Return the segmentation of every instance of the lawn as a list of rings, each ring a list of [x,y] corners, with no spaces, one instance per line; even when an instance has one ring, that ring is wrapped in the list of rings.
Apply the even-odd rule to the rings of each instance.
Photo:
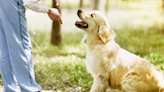
[[[86,49],[84,44],[80,42],[85,32],[77,28],[76,28],[74,24],[76,20],[79,20],[76,14],[77,9],[68,10],[63,8],[62,13],[63,24],[62,27],[62,43],[59,47],[50,45],[51,23],[52,23],[46,14],[40,14],[27,10],[27,19],[32,43],[35,73],[37,83],[42,87],[42,89],[58,91],[59,92],[63,91],[66,92],[74,91],[81,92],[88,92],[91,87],[93,79],[86,69],[85,62]],[[160,10],[158,11],[154,9],[146,10],[132,9],[134,10],[120,9],[115,9],[111,8],[106,15],[106,16],[111,27],[116,33],[116,37],[115,41],[123,48],[147,60],[156,66],[163,70],[164,70],[164,21],[163,23],[164,18],[164,14]],[[89,11],[88,8],[84,10]]]

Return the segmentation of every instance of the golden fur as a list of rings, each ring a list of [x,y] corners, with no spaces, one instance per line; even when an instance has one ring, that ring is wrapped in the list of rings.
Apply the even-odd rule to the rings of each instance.
[[[147,61],[134,54],[131,53],[121,48],[114,40],[114,39],[116,35],[109,25],[106,18],[98,11],[87,12],[82,10],[78,10],[78,15],[80,19],[84,22],[88,24],[88,28],[84,28],[80,27],[82,29],[87,33],[82,40],[86,45],[87,50],[86,61],[86,66],[88,70],[92,75],[94,79],[94,81],[91,89],[90,92],[105,92],[108,90],[106,89],[114,90],[118,90],[122,92],[160,92],[164,91],[164,79],[162,71],[151,64]]]

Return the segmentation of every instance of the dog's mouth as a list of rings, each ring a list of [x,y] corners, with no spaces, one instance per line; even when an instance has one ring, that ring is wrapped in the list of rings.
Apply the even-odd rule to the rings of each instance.
[[[80,28],[88,28],[88,24],[82,21],[76,21],[75,25]]]

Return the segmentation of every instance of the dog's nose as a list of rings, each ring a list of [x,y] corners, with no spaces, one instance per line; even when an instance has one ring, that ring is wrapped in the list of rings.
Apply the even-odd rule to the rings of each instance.
[[[77,13],[81,13],[82,11],[80,8]]]

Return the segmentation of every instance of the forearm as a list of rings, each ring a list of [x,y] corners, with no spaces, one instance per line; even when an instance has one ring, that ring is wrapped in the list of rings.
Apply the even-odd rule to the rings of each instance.
[[[24,6],[34,11],[38,12],[47,13],[50,18],[50,19],[60,21],[61,25],[62,23],[62,21],[60,17],[60,12],[59,14],[58,9],[54,8],[50,8],[42,5],[38,3],[40,0],[24,0]]]
[[[38,12],[47,13],[49,11],[49,7],[42,5],[38,3],[40,0],[24,0],[24,6],[34,11]]]

